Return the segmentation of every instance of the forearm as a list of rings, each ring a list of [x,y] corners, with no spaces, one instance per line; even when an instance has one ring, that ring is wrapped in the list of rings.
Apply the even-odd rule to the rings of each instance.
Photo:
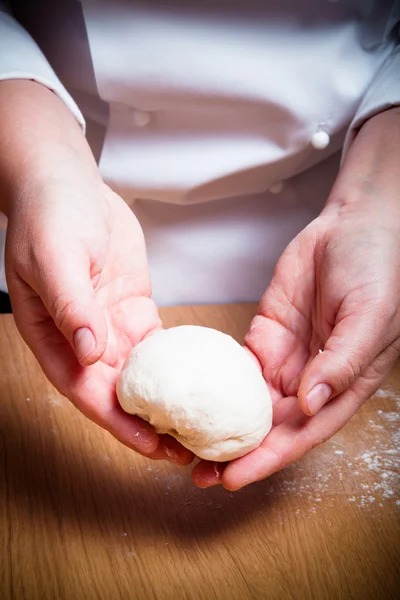
[[[74,117],[61,100],[47,88],[31,80],[8,80],[0,82],[0,210],[8,216],[17,198],[23,196],[28,186],[40,186],[42,182],[50,182],[59,178],[60,165],[68,165],[72,176],[74,163],[81,168],[86,168],[90,176],[97,172],[97,167],[83,133]]]
[[[400,108],[396,107],[383,112],[368,120],[359,131],[343,164],[336,182],[326,205],[326,212],[357,209],[360,203],[365,207],[378,205],[390,215],[400,216]]]

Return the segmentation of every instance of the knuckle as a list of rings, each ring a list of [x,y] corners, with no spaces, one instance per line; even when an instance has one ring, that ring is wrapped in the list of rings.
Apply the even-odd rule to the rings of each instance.
[[[374,285],[369,291],[368,297],[370,298],[369,305],[369,310],[371,318],[377,319],[383,324],[390,323],[393,319],[398,318],[400,312],[398,295],[395,290],[397,286],[394,286],[392,281],[379,281],[379,285]]]
[[[399,318],[399,308],[397,299],[392,298],[385,296],[377,299],[376,306],[376,311],[382,322],[388,324]]]
[[[349,388],[360,375],[362,371],[361,365],[347,356],[343,357],[339,357],[337,373],[334,392],[338,393],[345,390]]]
[[[67,331],[70,326],[76,311],[75,306],[73,302],[69,297],[64,294],[58,294],[50,301],[49,311],[57,327],[62,331]]]

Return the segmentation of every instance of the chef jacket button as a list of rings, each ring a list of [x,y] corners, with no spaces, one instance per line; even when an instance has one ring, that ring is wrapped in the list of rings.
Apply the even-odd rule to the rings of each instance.
[[[322,130],[319,130],[313,134],[311,140],[311,145],[316,149],[323,149],[327,147],[329,145],[330,141],[330,136],[326,132]]]
[[[277,181],[269,188],[269,192],[275,195],[277,195],[281,193],[284,187],[284,182],[282,181]]]
[[[133,120],[136,126],[141,127],[146,127],[150,122],[151,118],[149,113],[144,111],[136,110],[134,110],[133,115]]]

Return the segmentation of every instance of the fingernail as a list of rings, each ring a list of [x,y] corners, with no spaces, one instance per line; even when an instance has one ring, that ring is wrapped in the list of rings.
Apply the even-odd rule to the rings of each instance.
[[[203,489],[207,489],[218,485],[221,485],[221,478],[222,472],[221,475],[217,476],[217,478],[214,477],[209,479],[196,478],[195,480],[195,484],[199,487]]]
[[[159,443],[159,439],[156,433],[149,433],[149,431],[141,429],[135,433],[134,438],[134,443],[132,443],[132,448],[146,455],[150,454],[156,450]]]
[[[213,468],[215,474],[218,480],[221,479],[223,471],[223,465],[222,465],[218,463],[214,463]]]
[[[166,459],[171,462],[178,465],[182,466],[186,466],[188,464],[187,455],[181,455],[180,453],[176,452],[167,446],[166,445],[162,445],[161,449],[164,453],[166,455]]]
[[[306,402],[310,413],[314,415],[328,402],[332,395],[332,388],[327,384],[318,384],[310,391],[306,397]]]
[[[89,328],[84,327],[77,330],[74,335],[73,340],[74,347],[75,351],[78,361],[82,363],[82,362],[88,355],[94,351],[96,344],[94,336]]]
[[[179,455],[175,452],[169,448],[165,445],[162,448],[162,449],[168,458],[169,461],[176,463],[179,461]]]

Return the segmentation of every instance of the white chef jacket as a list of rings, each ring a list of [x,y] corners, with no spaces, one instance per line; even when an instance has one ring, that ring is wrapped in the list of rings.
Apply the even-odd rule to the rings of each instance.
[[[400,103],[400,0],[298,0],[146,1],[64,0],[10,1],[7,6],[0,0],[0,79],[25,78],[35,80],[53,90],[70,109],[86,133],[105,181],[131,206],[143,227],[147,244],[154,299],[160,304],[243,301],[258,300],[269,282],[277,259],[291,239],[322,209],[337,174],[341,158],[346,153],[358,128],[371,116]],[[0,267],[0,287],[5,290],[4,267]],[[322,131],[323,149],[316,148]],[[0,248],[5,230],[0,231]]]

